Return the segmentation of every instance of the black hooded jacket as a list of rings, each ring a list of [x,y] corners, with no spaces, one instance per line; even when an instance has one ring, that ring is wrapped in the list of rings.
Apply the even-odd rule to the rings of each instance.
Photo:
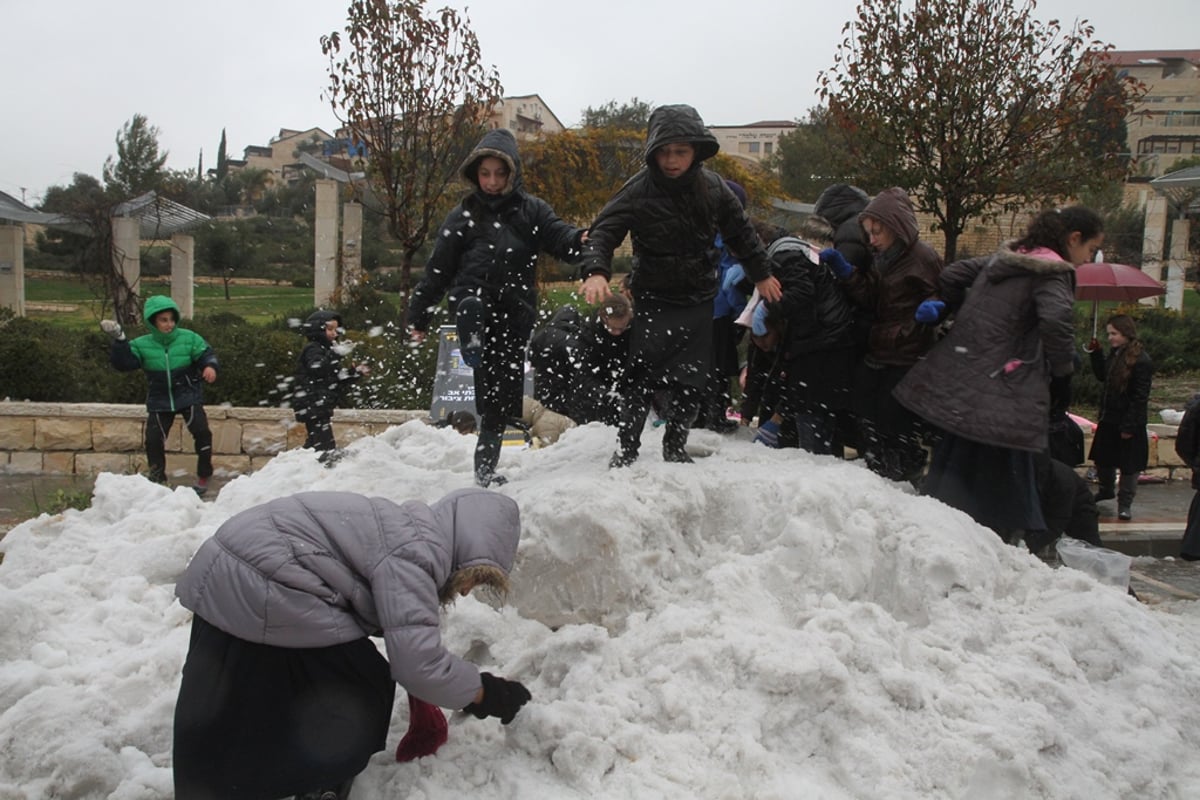
[[[410,306],[410,324],[415,330],[426,331],[436,306],[448,292],[452,312],[461,298],[474,293],[511,315],[510,320],[521,320],[531,331],[536,309],[536,268],[540,250],[569,263],[578,259],[582,230],[562,221],[546,202],[524,191],[516,138],[506,129],[495,129],[485,134],[460,168],[460,175],[474,190],[451,212],[441,227],[423,277],[413,294]],[[487,195],[479,188],[477,172],[481,158],[493,156],[508,164],[510,181],[501,195]]]
[[[583,279],[597,273],[612,278],[612,254],[629,233],[634,255],[629,287],[636,298],[655,300],[675,305],[694,305],[716,296],[719,253],[713,245],[717,232],[754,282],[770,277],[765,250],[736,196],[719,175],[705,168],[701,162],[718,153],[719,145],[692,106],[670,105],[657,108],[650,117],[645,157],[646,167],[629,179],[602,210],[591,226],[580,273]],[[669,179],[657,168],[653,152],[665,144],[688,143],[696,149],[692,167],[679,178]]]
[[[769,243],[768,252],[775,267],[773,272],[781,283],[782,297],[780,301],[768,304],[769,308],[779,307],[787,321],[787,331],[780,347],[786,359],[802,353],[849,348],[852,344],[851,328],[853,317],[853,306],[837,279],[827,267],[817,262],[808,244],[794,237],[784,236]]]
[[[359,379],[358,372],[342,369],[341,356],[333,347],[325,332],[326,323],[334,319],[341,327],[341,318],[337,313],[326,310],[319,310],[308,316],[300,330],[308,341],[300,356],[294,380],[291,405],[297,418],[302,419],[311,416],[331,416],[338,402],[343,387]]]
[[[823,190],[815,203],[814,213],[826,219],[834,228],[834,246],[852,265],[861,270],[870,269],[873,259],[869,245],[858,216],[868,205],[870,198],[863,189],[847,184],[833,184]]]

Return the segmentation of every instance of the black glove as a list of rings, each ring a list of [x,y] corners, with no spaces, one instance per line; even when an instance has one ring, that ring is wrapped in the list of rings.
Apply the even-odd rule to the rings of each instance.
[[[512,721],[521,707],[531,699],[531,694],[521,683],[500,678],[483,671],[480,675],[483,686],[483,698],[481,702],[468,704],[463,710],[481,719],[491,716],[500,718],[502,724],[507,725]]]

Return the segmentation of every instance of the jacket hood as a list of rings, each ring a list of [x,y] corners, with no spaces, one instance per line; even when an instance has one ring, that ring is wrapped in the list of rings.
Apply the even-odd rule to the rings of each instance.
[[[309,316],[301,326],[301,331],[307,340],[318,342],[327,342],[328,340],[325,335],[325,327],[328,321],[336,320],[340,328],[343,324],[340,315],[335,312],[327,310],[318,310]]]
[[[866,208],[870,200],[869,196],[863,189],[847,184],[842,183],[831,185],[822,190],[814,206],[814,213],[828,220],[835,228],[859,214]]]
[[[519,507],[510,497],[483,489],[471,487],[452,492],[429,506],[441,529],[451,534],[453,545],[451,573],[467,567],[484,565],[498,567],[506,574],[510,572],[515,559],[520,533]]]
[[[874,218],[894,232],[906,250],[919,240],[919,229],[913,205],[908,193],[897,186],[882,191],[873,198],[859,215],[860,222],[866,218]]]
[[[1031,251],[1020,251],[1015,249],[1015,240],[1003,244],[996,254],[988,270],[988,280],[992,283],[998,283],[1012,277],[1032,274],[1039,275],[1048,275],[1067,272],[1074,272],[1075,267],[1056,253],[1048,250]]]
[[[143,310],[143,318],[145,323],[149,328],[154,329],[152,321],[153,317],[157,314],[164,311],[172,311],[174,316],[175,321],[177,324],[181,316],[179,309],[175,302],[170,297],[164,296],[152,296],[146,299]]]
[[[644,158],[647,165],[653,166],[653,152],[663,145],[682,142],[692,144],[696,151],[695,165],[716,155],[719,150],[719,144],[714,135],[706,127],[697,111],[691,105],[662,105],[653,111],[649,119],[647,141]]]
[[[522,172],[516,139],[508,129],[493,129],[486,133],[464,161],[459,170],[460,178],[474,189],[480,190],[477,175],[478,163],[482,158],[490,156],[498,158],[506,163],[509,169],[509,180],[500,196],[506,196],[522,186]]]

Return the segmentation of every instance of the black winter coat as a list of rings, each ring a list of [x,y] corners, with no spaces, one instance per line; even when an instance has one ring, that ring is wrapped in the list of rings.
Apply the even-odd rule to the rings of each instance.
[[[529,349],[530,362],[534,368],[534,397],[552,411],[566,416],[580,424],[596,421],[616,425],[621,405],[619,391],[623,382],[633,324],[617,337],[607,333],[602,322],[596,317],[582,318],[574,307],[564,306],[557,311],[546,326],[533,336]]]
[[[1089,353],[1093,373],[1103,384],[1098,423],[1089,454],[1090,459],[1099,467],[1118,467],[1124,473],[1138,472],[1146,468],[1148,461],[1148,443],[1146,429],[1148,418],[1148,403],[1152,383],[1153,365],[1150,356],[1143,350],[1135,362],[1122,391],[1116,391],[1110,385],[1108,378],[1117,359],[1123,356],[1122,348],[1116,348],[1105,357],[1100,349]],[[1122,438],[1120,434],[1130,434],[1130,438]]]
[[[517,330],[532,331],[537,306],[536,272],[538,252],[543,251],[570,263],[578,259],[582,230],[562,221],[545,201],[527,193],[522,189],[521,166],[515,138],[506,129],[489,130],[463,164],[459,174],[475,189],[450,213],[440,229],[423,278],[414,291],[410,305],[410,323],[414,330],[426,331],[435,308],[447,292],[452,315],[460,299],[472,293],[480,296],[490,305],[497,305]],[[476,175],[479,160],[490,155],[508,163],[511,178],[505,192],[498,196],[487,195],[479,189]]]
[[[718,152],[716,140],[690,106],[662,106],[651,115],[646,152],[646,167],[629,179],[604,207],[591,226],[580,273],[584,279],[595,273],[612,278],[611,255],[629,234],[634,254],[629,286],[637,300],[652,300],[672,305],[691,306],[712,299],[717,291],[719,253],[713,244],[717,233],[754,283],[770,277],[765,250],[739,201],[720,176],[702,166],[702,161]],[[676,179],[667,179],[658,168],[652,153],[664,144],[689,142],[697,152],[691,170]]]
[[[781,283],[782,297],[778,303],[767,304],[769,308],[778,306],[787,319],[787,333],[781,346],[786,358],[803,353],[851,347],[851,328],[853,308],[841,284],[828,268],[811,259],[809,245],[794,237],[783,237],[770,243],[768,251],[774,266],[773,272]]]
[[[1200,491],[1200,394],[1195,394],[1187,404],[1183,418],[1178,427],[1175,442],[1175,450],[1183,462],[1192,469],[1191,484],[1193,489]]]
[[[814,206],[814,213],[826,219],[834,228],[834,247],[853,265],[862,271],[871,268],[873,257],[864,231],[858,216],[868,205],[870,198],[862,189],[846,184],[833,184],[822,191]]]
[[[355,371],[342,369],[342,356],[335,350],[325,334],[325,326],[328,321],[335,320],[341,325],[341,317],[332,311],[318,311],[308,317],[301,329],[308,341],[299,358],[297,369],[294,379],[291,405],[297,419],[303,420],[309,417],[330,417],[338,403],[343,388],[359,379],[359,374]]]

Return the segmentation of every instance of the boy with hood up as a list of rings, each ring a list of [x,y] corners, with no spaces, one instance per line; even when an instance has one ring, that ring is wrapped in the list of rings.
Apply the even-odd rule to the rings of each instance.
[[[397,682],[422,705],[410,705],[411,721],[425,705],[457,709],[510,724],[531,695],[523,684],[491,675],[447,651],[440,638],[441,607],[481,586],[504,595],[521,536],[519,510],[512,498],[476,488],[457,489],[434,503],[392,501],[348,492],[306,492],[272,500],[229,517],[199,549],[175,586],[181,605],[195,613],[174,718],[173,763],[176,800],[256,800],[289,796],[345,798],[352,780],[385,745]],[[413,754],[403,740],[396,756],[431,755],[445,739],[443,735]],[[382,636],[386,659],[369,637]],[[445,724],[438,708],[432,716]]]
[[[332,459],[327,457],[336,447],[331,420],[343,388],[369,373],[369,367],[360,364],[352,370],[342,369],[342,358],[346,349],[335,344],[343,324],[340,315],[333,311],[319,310],[309,316],[302,325],[302,332],[308,341],[301,353],[293,385],[292,406],[296,418],[305,424],[307,434],[304,446],[322,452],[322,461],[331,465]]]
[[[218,361],[210,345],[198,334],[191,330],[177,327],[181,315],[178,306],[167,296],[151,296],[146,299],[143,310],[144,321],[152,332],[129,341],[117,320],[102,320],[101,329],[111,337],[110,362],[118,371],[145,370],[148,385],[147,402],[148,415],[144,437],[148,466],[147,478],[157,483],[167,483],[165,444],[176,414],[181,414],[194,441],[197,458],[197,479],[194,489],[202,497],[207,491],[209,478],[213,474],[212,457],[212,435],[203,405],[202,382],[212,383],[216,380]]]
[[[619,425],[619,444],[609,463],[610,468],[624,467],[637,460],[642,430],[655,392],[666,390],[671,396],[663,442],[664,461],[691,462],[685,448],[690,427],[699,410],[711,363],[713,302],[718,289],[717,271],[720,253],[715,246],[717,233],[765,299],[776,302],[781,296],[778,281],[770,274],[766,253],[737,197],[720,176],[702,165],[719,151],[719,145],[695,109],[687,105],[666,105],[653,110],[649,120],[644,167],[613,196],[591,226],[581,273],[585,301],[594,305],[611,294],[612,254],[628,234],[632,237],[633,259],[630,282],[637,318],[630,347],[625,403]]]
[[[540,250],[566,262],[576,259],[587,233],[561,220],[546,202],[524,191],[516,139],[507,129],[498,129],[487,132],[459,168],[462,179],[473,189],[445,219],[419,285],[414,289],[409,308],[412,341],[423,342],[437,304],[448,294],[448,309],[456,319],[462,360],[474,370],[475,403],[480,422],[474,465],[476,483],[482,487],[505,481],[495,471],[507,422],[521,417],[524,380],[525,349],[536,321],[537,293],[537,258]]]

